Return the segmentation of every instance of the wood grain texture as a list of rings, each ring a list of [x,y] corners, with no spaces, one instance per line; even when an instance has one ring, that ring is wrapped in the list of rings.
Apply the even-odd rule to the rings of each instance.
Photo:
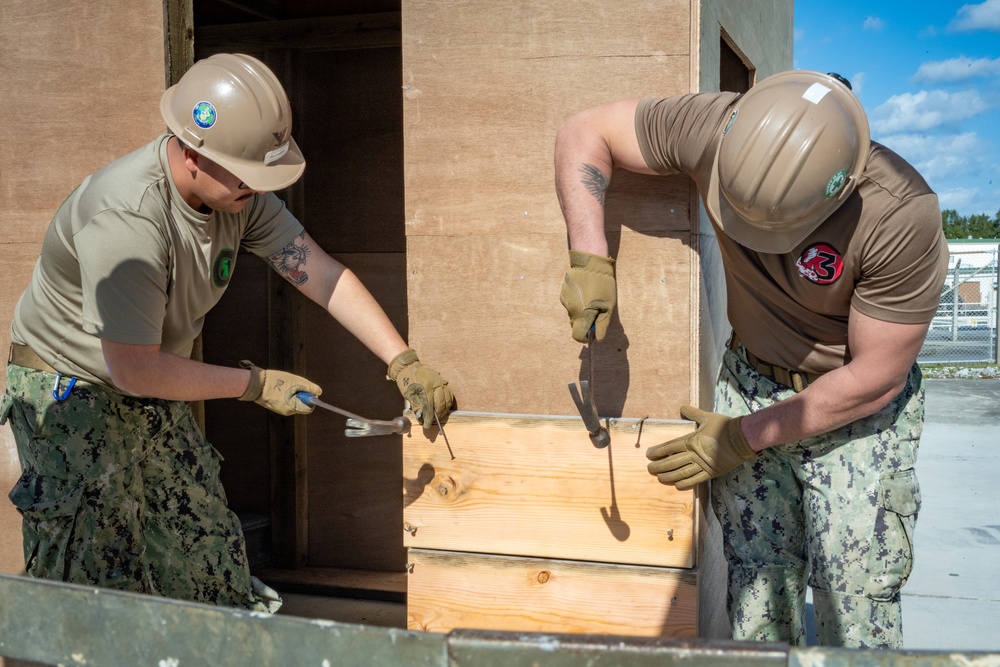
[[[576,413],[566,384],[586,376],[589,361],[585,349],[571,338],[570,322],[558,297],[568,262],[564,236],[541,234],[496,239],[489,237],[408,237],[409,340],[424,360],[448,378],[461,410],[489,412],[564,415]],[[694,400],[696,364],[693,354],[691,283],[693,255],[687,233],[666,233],[654,236],[626,230],[608,235],[617,257],[618,305],[605,340],[594,345],[594,384],[600,416],[638,418],[648,415],[670,418],[679,416],[679,407]]]
[[[552,179],[552,150],[557,128],[566,117],[589,106],[626,97],[689,92],[691,31],[689,0],[632,0],[620,3],[501,3],[470,0],[442,3],[431,0],[406,0],[402,3],[404,123],[408,235],[511,234],[524,227],[537,231],[558,231],[562,224]]]
[[[447,444],[436,428],[425,432],[418,428],[403,440],[405,546],[469,552],[689,568],[695,566],[695,493],[662,485],[646,471],[646,447],[691,431],[689,422],[644,421],[640,441],[638,422],[623,420],[611,427],[611,444],[602,450],[594,447],[580,418],[454,413],[445,426]]]
[[[682,637],[697,637],[697,592],[695,575],[688,571],[557,560],[544,560],[411,549],[409,553],[410,573],[408,579],[407,607],[408,629],[445,633],[456,628],[541,632],[588,633],[624,635]]]

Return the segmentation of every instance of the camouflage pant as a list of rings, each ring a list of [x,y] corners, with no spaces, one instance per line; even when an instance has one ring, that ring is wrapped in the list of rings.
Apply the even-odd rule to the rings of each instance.
[[[728,608],[734,639],[784,641],[799,645],[805,644],[804,620],[806,585],[812,589],[818,641],[830,646],[902,648],[900,590],[910,574],[913,559],[912,536],[921,499],[914,467],[923,421],[923,393],[920,369],[914,364],[904,390],[881,411],[829,433],[769,449],[727,475],[713,481],[712,501],[723,528],[725,552],[729,568]],[[755,412],[795,394],[791,389],[760,376],[747,364],[741,352],[726,351],[716,390],[716,412],[735,416]]]
[[[21,514],[26,570],[31,576],[206,603],[267,611],[266,602],[254,593],[239,519],[228,508],[219,476],[221,455],[202,437],[187,403],[128,397],[80,380],[62,403],[52,397],[55,375],[9,364],[2,416],[9,417],[23,473],[8,496]]]

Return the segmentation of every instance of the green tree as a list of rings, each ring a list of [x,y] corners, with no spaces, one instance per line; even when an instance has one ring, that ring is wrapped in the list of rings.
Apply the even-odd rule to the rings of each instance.
[[[986,214],[978,214],[970,216],[962,216],[952,209],[942,210],[942,222],[945,235],[947,239],[995,239],[1000,238],[1000,211],[992,218]]]

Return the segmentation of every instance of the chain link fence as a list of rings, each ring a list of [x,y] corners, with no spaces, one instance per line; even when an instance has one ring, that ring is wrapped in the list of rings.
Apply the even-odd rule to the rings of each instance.
[[[998,283],[1000,279],[1000,241],[950,241],[949,246],[951,251],[948,276],[942,289],[941,301],[918,358],[919,363],[996,363],[1000,354],[998,346],[998,330],[1000,323],[998,312]]]

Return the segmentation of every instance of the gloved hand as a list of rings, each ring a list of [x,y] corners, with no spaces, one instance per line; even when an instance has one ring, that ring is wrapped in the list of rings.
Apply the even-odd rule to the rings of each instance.
[[[580,251],[569,250],[570,266],[566,274],[560,295],[560,300],[568,312],[572,325],[572,337],[580,343],[587,343],[590,329],[595,327],[595,338],[600,341],[604,339],[616,302],[616,284],[614,272],[615,259]]]
[[[314,408],[298,400],[295,396],[299,391],[305,391],[318,396],[323,392],[319,386],[302,377],[284,371],[259,368],[249,361],[245,360],[240,362],[241,367],[249,369],[251,373],[249,384],[239,400],[252,401],[278,414],[285,416],[311,413]]]
[[[396,382],[400,392],[410,404],[413,411],[422,421],[424,428],[430,428],[434,423],[435,414],[440,419],[446,415],[452,406],[454,398],[446,380],[436,371],[419,361],[416,352],[410,348],[394,357],[388,368],[388,378]]]
[[[740,425],[742,417],[734,418],[711,412],[706,412],[692,406],[683,406],[680,412],[682,417],[696,422],[697,429],[688,435],[649,448],[645,456],[652,461],[647,467],[649,473],[656,476],[662,484],[675,485],[678,490],[691,488],[702,482],[721,476],[742,464],[757,454],[749,447]]]

